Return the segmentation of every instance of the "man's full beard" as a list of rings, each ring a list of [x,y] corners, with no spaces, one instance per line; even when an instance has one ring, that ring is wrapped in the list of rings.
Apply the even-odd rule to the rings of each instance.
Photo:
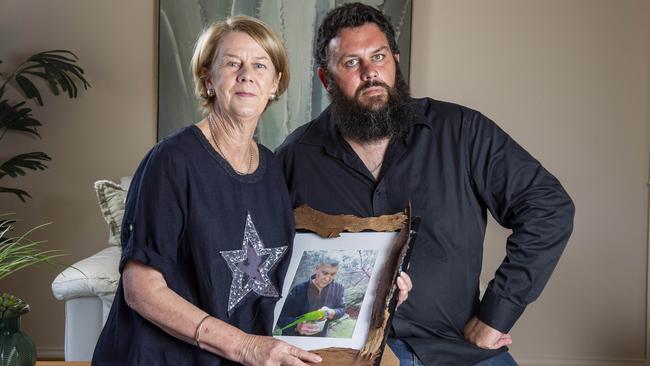
[[[416,109],[415,101],[410,96],[409,89],[397,65],[396,70],[395,86],[392,88],[380,81],[367,81],[361,84],[357,90],[354,98],[347,97],[336,83],[328,76],[330,84],[330,97],[331,101],[330,110],[330,117],[336,124],[343,136],[359,142],[373,142],[387,137],[393,140],[404,137],[412,125],[415,117]],[[376,109],[361,104],[357,99],[358,95],[365,89],[372,86],[382,86],[388,91],[388,99],[383,106]],[[377,100],[370,103],[377,104]]]

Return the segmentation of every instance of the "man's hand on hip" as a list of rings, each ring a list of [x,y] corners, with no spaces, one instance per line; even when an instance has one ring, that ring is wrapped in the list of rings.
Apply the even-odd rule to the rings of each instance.
[[[468,341],[483,349],[497,349],[512,344],[512,337],[508,334],[502,333],[479,320],[476,316],[471,318],[464,328],[464,338]]]

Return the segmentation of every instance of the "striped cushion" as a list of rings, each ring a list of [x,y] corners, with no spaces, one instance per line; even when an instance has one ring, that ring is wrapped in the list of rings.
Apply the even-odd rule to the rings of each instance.
[[[94,185],[101,211],[109,228],[109,237],[108,241],[110,245],[114,245],[118,246],[121,244],[120,235],[123,214],[127,191],[128,187],[125,188],[114,182],[106,180],[98,180]]]

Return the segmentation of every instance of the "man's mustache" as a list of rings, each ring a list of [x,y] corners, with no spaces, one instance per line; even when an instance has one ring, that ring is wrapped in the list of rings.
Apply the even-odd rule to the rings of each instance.
[[[368,80],[359,85],[355,93],[355,98],[358,98],[363,91],[371,87],[378,87],[376,86],[382,87],[388,92],[390,92],[390,87],[385,83],[381,81],[377,80]]]

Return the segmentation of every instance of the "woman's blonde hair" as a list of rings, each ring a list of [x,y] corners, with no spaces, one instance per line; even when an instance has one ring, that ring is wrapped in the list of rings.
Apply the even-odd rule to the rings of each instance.
[[[195,93],[199,100],[199,108],[204,114],[208,114],[216,96],[209,96],[204,81],[216,55],[222,39],[231,32],[243,32],[255,40],[265,51],[269,56],[277,73],[281,75],[275,97],[270,103],[275,100],[287,89],[290,77],[289,72],[288,55],[281,39],[267,24],[255,18],[241,15],[228,18],[224,21],[218,21],[214,23],[200,34],[196,43],[191,61],[191,66],[195,87]]]

